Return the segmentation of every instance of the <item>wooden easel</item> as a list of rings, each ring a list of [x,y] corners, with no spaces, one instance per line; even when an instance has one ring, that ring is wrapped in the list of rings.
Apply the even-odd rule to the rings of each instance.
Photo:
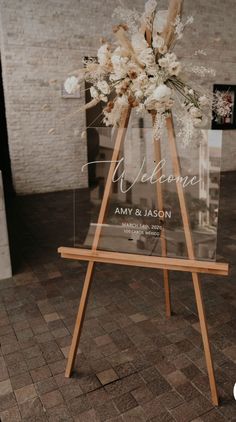
[[[195,294],[199,318],[211,393],[212,403],[217,406],[219,403],[212,358],[203,301],[199,273],[204,273],[222,275],[228,275],[228,264],[211,262],[199,261],[195,260],[193,243],[190,225],[184,193],[182,184],[176,183],[188,255],[189,259],[183,259],[167,258],[167,246],[163,231],[161,237],[162,257],[140,255],[110,252],[98,250],[99,241],[108,205],[112,182],[112,178],[122,145],[124,141],[127,128],[130,116],[131,108],[124,110],[117,133],[112,157],[100,211],[93,242],[91,250],[62,247],[58,250],[62,257],[64,258],[88,261],[88,265],[74,331],[65,374],[66,377],[70,377],[73,369],[83,325],[86,310],[86,306],[91,285],[95,262],[100,262],[154,268],[163,269],[166,307],[166,313],[167,317],[171,317],[171,304],[169,280],[169,270],[186,271],[191,272]],[[176,177],[181,176],[172,116],[166,118],[166,125],[168,137],[168,141],[172,162],[173,172]],[[163,211],[164,207],[163,194],[161,184],[156,184],[158,208]],[[154,143],[156,162],[161,161],[161,149],[159,139],[154,139]]]

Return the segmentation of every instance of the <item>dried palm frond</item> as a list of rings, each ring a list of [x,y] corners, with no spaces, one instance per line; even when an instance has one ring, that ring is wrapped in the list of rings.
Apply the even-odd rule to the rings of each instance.
[[[145,32],[145,34],[146,40],[149,46],[151,46],[152,42],[152,32],[147,28]]]
[[[173,40],[175,35],[175,31],[174,24],[176,20],[177,17],[181,15],[182,10],[183,0],[170,0],[166,25],[161,35],[165,41],[165,45],[170,48],[171,43]]]
[[[83,110],[87,110],[97,105],[100,101],[99,99],[94,99],[92,100],[88,103],[83,106],[82,108]]]

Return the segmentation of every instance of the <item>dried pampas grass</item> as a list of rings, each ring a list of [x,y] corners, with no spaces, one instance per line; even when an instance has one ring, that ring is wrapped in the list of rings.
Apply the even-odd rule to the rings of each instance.
[[[126,34],[126,30],[121,26],[119,26],[114,32],[117,40],[120,46],[129,52],[130,57],[134,53],[131,42],[130,41]]]
[[[182,11],[183,1],[184,0],[170,0],[166,25],[161,35],[165,41],[165,45],[170,48],[171,43],[173,40],[175,35],[174,33],[175,31],[174,24],[176,20],[177,16],[180,16]]]
[[[126,34],[126,30],[121,26],[119,26],[119,28],[115,33],[119,45],[127,51],[128,51],[130,56],[139,67],[143,69],[144,67],[139,61],[135,53],[131,43],[129,39]]]

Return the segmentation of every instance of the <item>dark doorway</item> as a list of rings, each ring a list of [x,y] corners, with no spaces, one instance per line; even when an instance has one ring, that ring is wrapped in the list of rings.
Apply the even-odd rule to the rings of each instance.
[[[8,137],[6,119],[5,105],[4,96],[1,60],[0,63],[0,169],[2,172],[3,182],[5,194],[6,199],[14,195],[14,191],[12,179],[11,165],[9,152],[8,141]]]

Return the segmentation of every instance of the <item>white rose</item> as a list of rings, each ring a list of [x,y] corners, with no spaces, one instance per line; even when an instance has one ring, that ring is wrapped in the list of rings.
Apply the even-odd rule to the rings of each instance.
[[[79,81],[77,77],[73,76],[72,76],[68,78],[67,78],[64,84],[65,91],[69,94],[72,94],[76,92],[76,90],[78,90],[80,86],[79,87],[78,81]]]
[[[159,63],[160,67],[164,68],[168,67],[168,61],[166,57],[164,57],[158,60],[158,65]]]
[[[152,93],[147,99],[145,103],[146,108],[150,110],[151,109],[165,110],[166,108],[166,103],[169,107],[170,98],[172,93],[171,89],[164,84],[162,84],[157,87],[156,87]]]
[[[155,58],[153,52],[154,51],[150,48],[146,48],[148,49],[142,51],[138,56],[138,59],[144,64],[148,67],[149,66],[151,66],[155,64]]]
[[[90,93],[92,98],[96,99],[99,98],[99,94],[97,90],[92,86],[90,89]]]
[[[153,98],[158,101],[164,101],[170,98],[172,93],[171,89],[166,85],[165,84],[161,84],[155,89],[152,95]]]
[[[104,81],[99,81],[97,84],[98,89],[105,95],[111,94],[110,93],[110,88],[107,82],[103,80]]]

